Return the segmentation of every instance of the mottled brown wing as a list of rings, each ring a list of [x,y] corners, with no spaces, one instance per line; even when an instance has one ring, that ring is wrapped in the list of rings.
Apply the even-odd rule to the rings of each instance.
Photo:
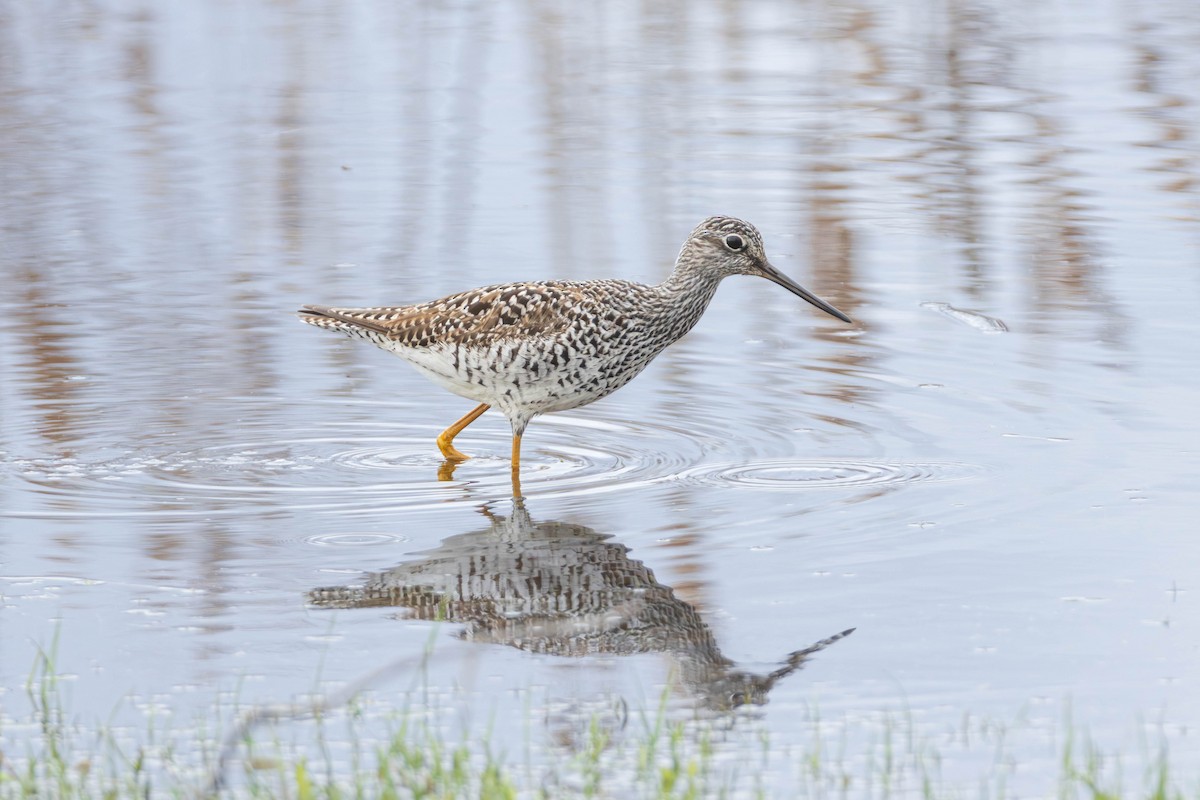
[[[551,335],[565,331],[588,302],[588,294],[580,286],[563,283],[520,283],[485,287],[464,292],[426,303],[403,307],[359,308],[336,308],[321,306],[306,306],[302,314],[316,315],[368,329],[410,347],[425,347],[440,343],[460,344]]]

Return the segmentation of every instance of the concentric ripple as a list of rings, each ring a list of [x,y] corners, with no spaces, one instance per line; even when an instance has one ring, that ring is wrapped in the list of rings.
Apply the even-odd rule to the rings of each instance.
[[[509,493],[510,429],[499,415],[474,426],[455,443],[474,458],[449,470],[433,442],[440,429],[420,425],[341,420],[304,429],[270,430],[271,436],[174,450],[143,445],[140,451],[96,460],[80,458],[0,458],[0,471],[22,478],[32,488],[0,512],[2,516],[33,518],[208,517],[242,514],[277,514],[298,511],[357,514],[397,508],[433,507],[466,497]],[[566,415],[539,419],[524,443],[522,473],[523,489],[541,494],[602,491],[658,481],[697,463],[705,448],[704,441],[686,430]]]
[[[107,458],[22,458],[0,455],[0,471],[23,479],[31,489],[16,494],[0,515],[31,518],[204,518],[234,515],[282,515],[299,511],[356,516],[407,508],[434,508],[450,502],[507,496],[510,489],[510,428],[502,416],[490,413],[461,436],[455,444],[474,458],[457,466],[445,463],[433,443],[440,428],[428,423],[393,421],[413,416],[413,408],[379,403],[273,404],[245,401],[256,408],[230,410],[229,418],[242,418],[237,440],[180,447],[179,438],[136,441],[136,450]],[[682,419],[666,408],[651,414],[615,402],[602,409],[537,418],[525,437],[521,475],[523,492],[530,496],[583,495],[679,482],[770,490],[834,489],[954,480],[974,476],[980,470],[967,464],[898,461],[763,459],[760,448],[779,447],[780,437],[767,426],[748,425],[735,435],[719,409],[706,406]],[[744,459],[729,460],[734,446],[743,450]],[[299,428],[295,418],[321,421]],[[707,463],[714,453],[726,454],[719,463]],[[753,438],[761,427],[764,439]],[[293,424],[280,426],[281,416]]]
[[[771,490],[815,490],[885,486],[969,479],[983,473],[982,468],[974,465],[952,462],[927,462],[773,459],[734,464],[716,464],[700,466],[680,472],[676,479],[684,482]]]
[[[267,514],[301,510],[324,511],[360,511],[400,504],[424,504],[444,502],[446,485],[436,482],[437,454],[428,455],[430,440],[419,432],[401,430],[391,437],[360,436],[344,431],[318,437],[311,430],[275,439],[205,446],[191,450],[129,455],[94,462],[72,459],[10,459],[2,466],[37,487],[25,497],[35,502],[4,510],[7,517],[204,517],[250,513]]]

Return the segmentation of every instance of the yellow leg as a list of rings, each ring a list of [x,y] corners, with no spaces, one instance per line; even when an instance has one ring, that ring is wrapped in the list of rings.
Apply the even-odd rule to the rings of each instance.
[[[481,404],[464,416],[440,434],[437,438],[437,444],[443,456],[452,461],[463,461],[470,458],[456,449],[452,443],[453,439],[464,429],[476,419],[489,409],[489,404]]]
[[[515,498],[521,498],[520,473],[520,455],[521,435],[514,433],[512,445],[512,454],[511,477],[513,496]]]

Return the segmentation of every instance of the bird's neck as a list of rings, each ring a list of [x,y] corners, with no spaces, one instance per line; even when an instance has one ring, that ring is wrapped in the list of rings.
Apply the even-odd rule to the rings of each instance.
[[[673,324],[669,327],[677,340],[695,325],[703,314],[712,299],[723,276],[714,272],[698,269],[693,265],[680,261],[669,277],[656,288],[661,294],[663,312],[669,315]]]

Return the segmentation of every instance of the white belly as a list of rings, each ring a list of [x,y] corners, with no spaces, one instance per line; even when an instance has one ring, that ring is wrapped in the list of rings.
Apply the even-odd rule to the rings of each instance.
[[[429,348],[411,348],[395,345],[389,348],[414,366],[432,382],[460,396],[496,407],[508,416],[529,418],[538,414],[575,408],[599,399],[624,385],[643,369],[650,359],[629,359],[625,353],[581,353],[562,343],[550,343],[528,340],[501,343],[493,348],[468,348],[443,343]]]

